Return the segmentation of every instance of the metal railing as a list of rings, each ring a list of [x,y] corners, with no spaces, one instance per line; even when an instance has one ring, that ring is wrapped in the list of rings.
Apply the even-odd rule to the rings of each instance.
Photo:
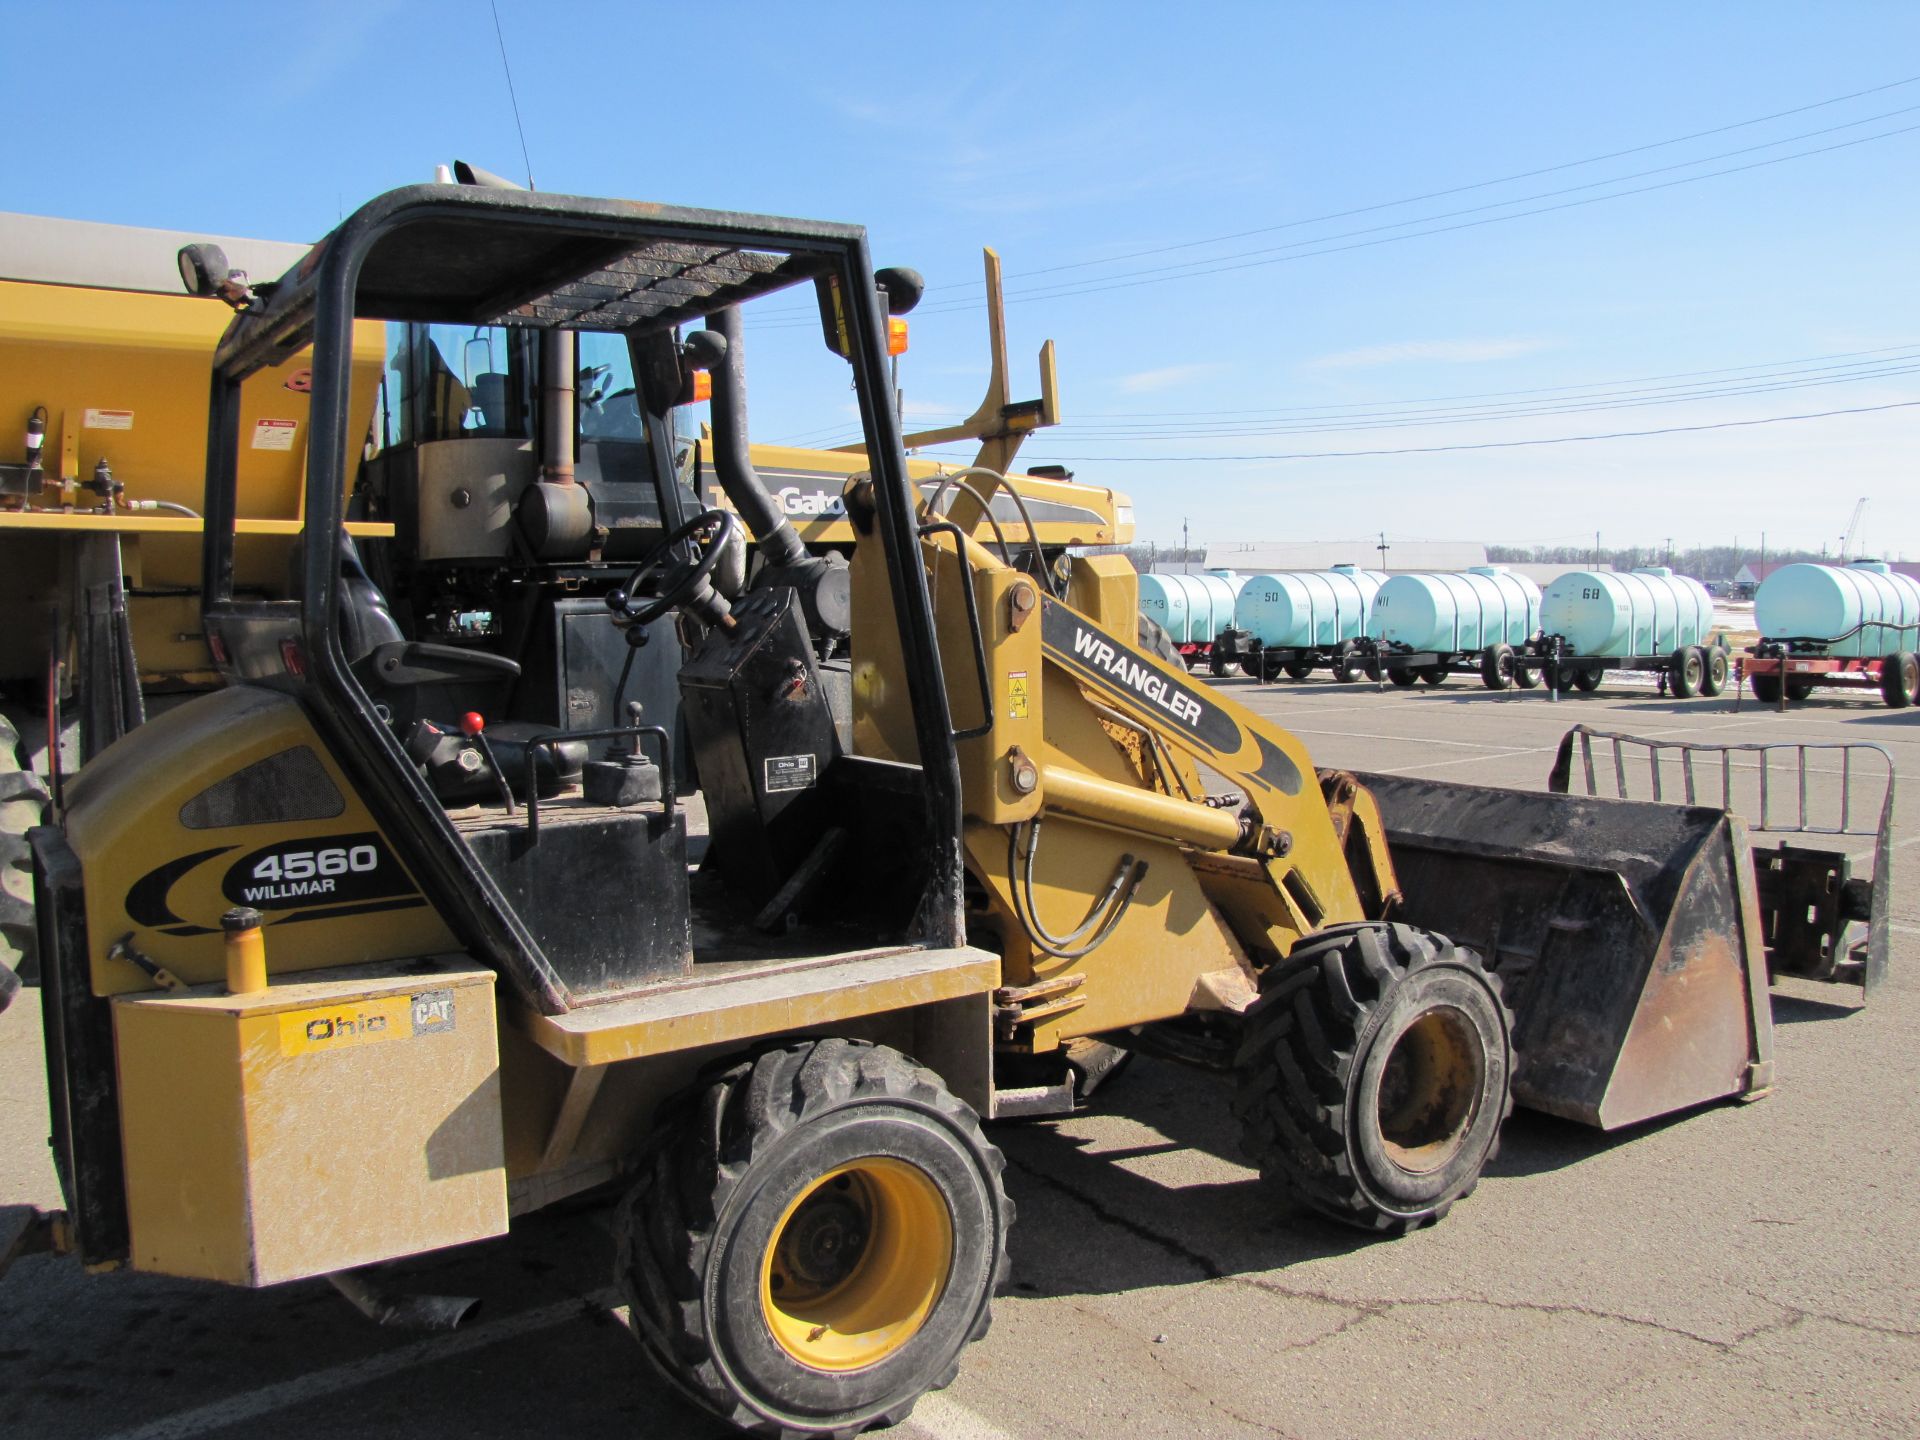
[[[1873,843],[1867,939],[1863,954],[1865,987],[1870,994],[1885,972],[1889,939],[1892,829],[1896,789],[1894,764],[1888,749],[1870,742],[1765,742],[1724,744],[1639,737],[1577,725],[1565,733],[1549,780],[1550,790],[1568,794],[1577,783],[1591,796],[1708,806],[1733,813],[1755,834],[1871,839]],[[1838,776],[1837,802],[1809,795],[1815,780]]]

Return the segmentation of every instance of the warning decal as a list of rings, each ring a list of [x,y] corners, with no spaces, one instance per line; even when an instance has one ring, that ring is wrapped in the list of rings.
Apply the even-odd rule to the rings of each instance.
[[[1030,693],[1030,682],[1027,672],[1008,672],[1008,709],[1009,719],[1029,719]]]
[[[289,419],[259,419],[255,424],[250,448],[255,450],[288,451],[292,449],[299,422]]]
[[[134,412],[126,409],[109,409],[87,408],[84,412],[83,428],[106,430],[132,430],[134,422]]]

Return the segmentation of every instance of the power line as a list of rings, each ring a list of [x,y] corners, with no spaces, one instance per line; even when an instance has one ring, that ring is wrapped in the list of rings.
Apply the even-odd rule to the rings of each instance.
[[[1069,262],[1013,273],[1006,278],[1014,280],[1122,263],[1129,260],[1193,249],[1309,226],[1472,192],[1505,184],[1653,151],[1766,123],[1920,83],[1920,76],[1913,76],[1794,107],[1670,138],[1490,179],[1347,209],[1202,239],[1158,245],[1093,260]],[[1714,159],[1786,143],[1854,125],[1869,123],[1883,115],[1782,139],[1716,156],[1702,157],[1694,161],[1638,173],[1642,175],[1709,162]],[[950,282],[929,288],[934,291],[982,290],[983,281]],[[936,312],[952,308],[969,308],[972,302],[965,306],[943,304],[935,308]],[[1638,178],[1635,174],[1616,178],[1615,182],[1600,181],[1592,184],[1616,183],[1621,179]],[[1424,222],[1416,220],[1400,223],[1405,226]],[[806,311],[797,309],[789,313],[803,316]],[[1906,111],[1897,110],[1886,114],[1895,116]],[[1524,200],[1513,200],[1503,204],[1520,204]],[[1301,244],[1315,244],[1319,241],[1308,241]],[[1495,206],[1477,208],[1499,208]]]
[[[1316,416],[1259,425],[1246,421],[1212,421],[1185,426],[1076,424],[1072,420],[1036,439],[1042,449],[1057,450],[1061,445],[1101,440],[1139,443],[1200,438],[1218,440],[1267,436],[1368,433],[1400,429],[1491,423],[1687,403],[1886,379],[1920,372],[1920,350],[1874,365],[1775,371],[1711,386],[1679,387],[1688,393],[1662,394],[1658,389],[1563,397],[1516,406],[1470,407],[1464,410]],[[846,426],[834,426],[812,433],[846,437]],[[1832,369],[1852,369],[1850,374],[1826,374]]]
[[[1146,456],[1138,455],[1075,455],[1063,457],[1082,462],[1117,463],[1148,461],[1175,463],[1216,463],[1230,461],[1293,461],[1426,454],[1531,447],[1723,430],[1880,412],[1920,406],[1920,399],[1871,406],[1635,431],[1598,433],[1548,438],[1370,450],[1228,455]]]
[[[1689,393],[1667,395],[1642,391],[1620,396],[1593,396],[1533,405],[1448,412],[1420,412],[1352,417],[1321,417],[1312,421],[1292,421],[1263,426],[1225,423],[1179,427],[1086,426],[1058,433],[1057,439],[1106,439],[1143,441],[1182,438],[1232,438],[1264,435],[1334,433],[1481,423],[1676,404],[1885,379],[1920,371],[1920,363],[1890,364],[1850,374],[1798,379],[1792,372],[1776,377],[1756,377],[1748,383],[1694,389]],[[1910,362],[1920,362],[1920,352],[1904,358]]]
[[[1482,181],[1209,238],[1157,246],[1095,260],[1068,263],[1017,272],[1006,278],[1016,279],[1122,262],[1132,259],[1212,245],[1361,215],[1461,194],[1673,146],[1777,120],[1919,83],[1918,75],[1804,105],[1671,138]],[[972,281],[929,287],[933,289],[983,288],[983,282]]]
[[[1183,273],[1148,273],[1141,276],[1033,292],[1008,294],[1007,304],[1080,297],[1109,291],[1195,279],[1444,234],[1616,200],[1745,172],[1900,136],[1920,129],[1920,123],[1791,154],[1772,157],[1722,169],[1545,206],[1394,235],[1380,235],[1350,243],[1257,258],[1225,257],[1239,263],[1222,263],[1206,268],[1186,268]],[[970,306],[934,306],[933,313]]]
[[[1835,352],[1746,364],[1561,385],[1488,392],[1458,392],[1446,395],[1411,397],[1399,400],[1345,403],[1328,405],[1235,410],[1191,411],[1120,411],[1086,412],[1086,418],[1127,417],[1176,418],[1186,416],[1288,414],[1342,409],[1363,406],[1406,406],[1431,403],[1511,397],[1587,390],[1610,385],[1635,385],[1757,370],[1775,370],[1785,367],[1879,355],[1920,347],[1920,341],[1909,341],[1894,345],[1844,352]]]

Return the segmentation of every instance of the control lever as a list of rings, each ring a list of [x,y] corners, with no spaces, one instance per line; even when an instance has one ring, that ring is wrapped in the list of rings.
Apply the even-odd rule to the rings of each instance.
[[[480,713],[469,711],[461,717],[460,726],[463,733],[483,754],[492,773],[507,814],[511,816],[517,812],[508,780],[485,734],[485,719]]]
[[[628,733],[610,743],[606,758],[586,762],[582,776],[584,797],[589,804],[622,807],[661,799],[663,791],[661,770],[643,750],[639,741],[644,705],[638,700],[626,703]]]

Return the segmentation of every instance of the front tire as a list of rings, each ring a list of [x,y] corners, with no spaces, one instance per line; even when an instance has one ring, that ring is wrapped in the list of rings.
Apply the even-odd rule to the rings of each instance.
[[[1512,1021],[1498,983],[1472,951],[1405,924],[1367,923],[1334,927],[1303,942],[1261,976],[1261,998],[1249,1009],[1237,1062],[1240,1084],[1235,1106],[1247,1155],[1299,1202],[1342,1223],[1377,1232],[1403,1233],[1440,1218],[1475,1187],[1486,1163],[1497,1153],[1500,1126],[1511,1109]]]
[[[620,1278],[629,1294],[633,1327],[649,1360],[672,1384],[740,1430],[785,1439],[849,1436],[906,1419],[920,1395],[952,1382],[964,1346],[987,1333],[991,1299],[1009,1270],[1006,1241],[1014,1210],[1001,1181],[1004,1160],[981,1133],[978,1118],[927,1070],[895,1051],[863,1042],[827,1039],[796,1042],[730,1066],[682,1100],[664,1138],[619,1210]]]
[[[1303,682],[1310,678],[1315,668],[1314,662],[1310,659],[1295,659],[1285,663],[1284,669],[1289,678],[1297,682]]]

